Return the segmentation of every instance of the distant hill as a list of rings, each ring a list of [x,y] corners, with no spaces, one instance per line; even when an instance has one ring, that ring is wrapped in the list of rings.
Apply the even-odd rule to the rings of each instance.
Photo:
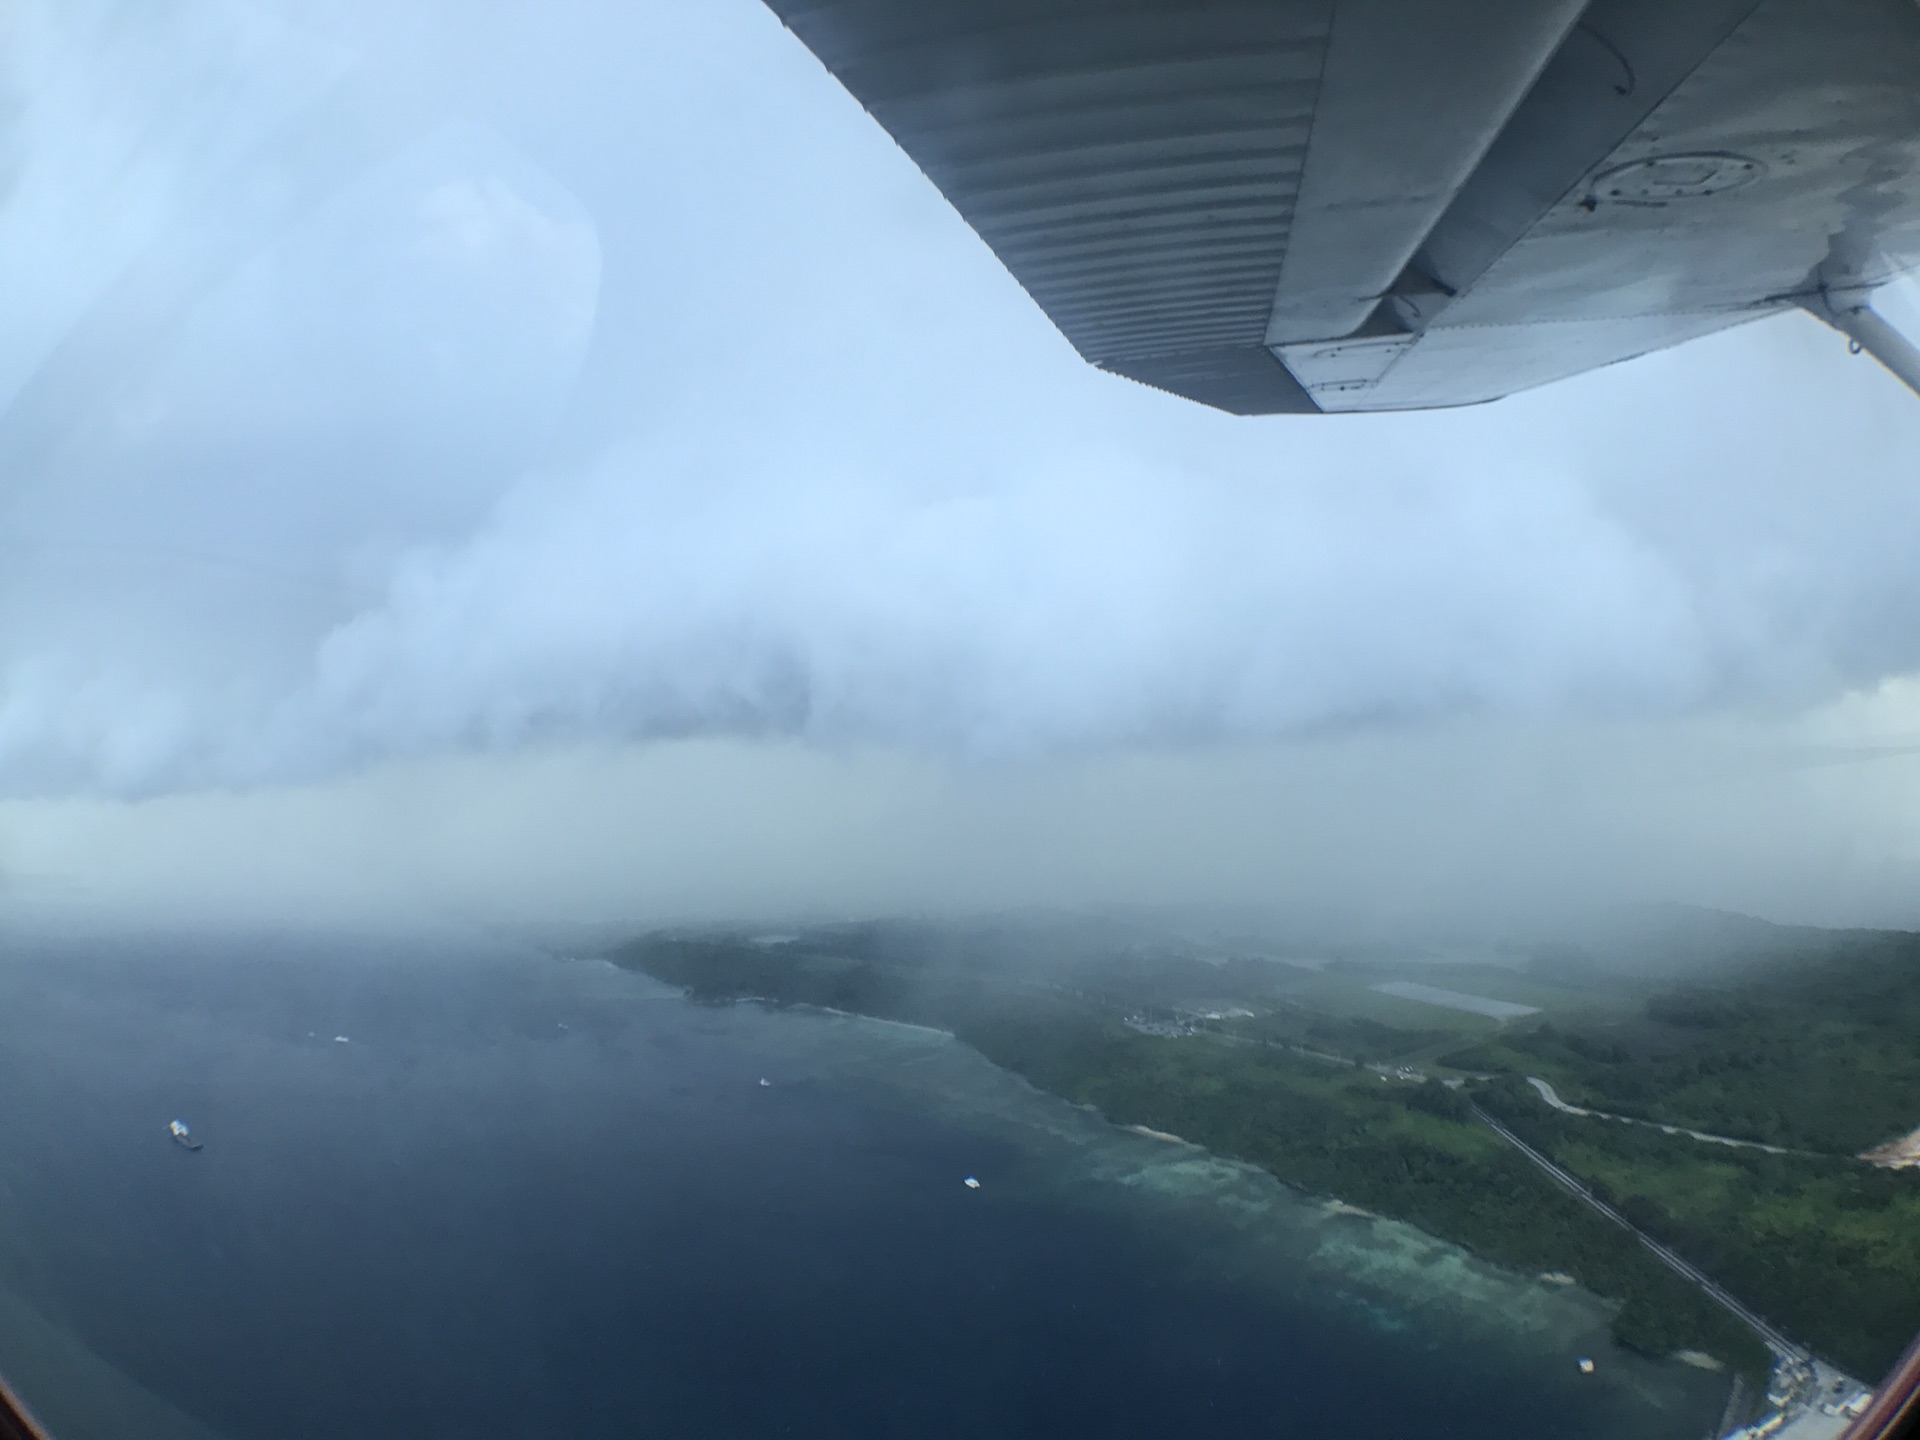
[[[1760,965],[1831,954],[1839,937],[1849,933],[1806,926],[1785,926],[1743,914],[1672,903],[1612,907],[1577,918],[1549,937],[1507,948],[1520,950],[1532,971],[1562,983],[1594,983],[1613,978],[1674,979],[1722,977]]]

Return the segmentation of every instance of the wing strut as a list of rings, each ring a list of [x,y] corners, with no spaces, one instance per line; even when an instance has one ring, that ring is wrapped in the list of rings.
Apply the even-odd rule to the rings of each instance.
[[[1830,290],[1825,288],[1801,302],[1805,309],[1849,338],[1855,348],[1868,354],[1911,389],[1920,395],[1920,348],[1871,308],[1871,290]]]

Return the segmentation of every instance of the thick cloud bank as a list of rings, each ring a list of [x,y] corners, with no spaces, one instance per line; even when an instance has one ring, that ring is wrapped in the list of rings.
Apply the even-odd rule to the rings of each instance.
[[[403,556],[386,599],[325,637],[310,687],[291,703],[304,751],[349,737],[362,751],[518,741],[550,734],[659,736],[728,730],[942,745],[997,754],[1099,744],[1239,738],[1458,708],[1670,703],[1698,682],[1699,644],[1682,591],[1661,563],[1565,482],[1440,484],[1381,477],[1362,508],[1344,481],[1234,485],[1143,476],[1123,455],[1095,453],[1068,476],[1008,477],[978,491],[913,499],[873,486],[738,480],[686,504],[658,474],[615,459],[574,483],[534,485],[512,496],[473,540]]]
[[[279,5],[173,0],[139,8],[61,3],[20,8],[0,260],[36,280],[0,295],[0,791],[136,793],[324,775],[385,757],[553,739],[775,734],[1004,756],[1292,735],[1478,713],[1601,716],[1818,701],[1919,667],[1920,404],[1807,320],[1774,321],[1469,414],[1250,422],[1213,415],[1084,369],[923,180],[754,0],[329,7],[323,21]]]

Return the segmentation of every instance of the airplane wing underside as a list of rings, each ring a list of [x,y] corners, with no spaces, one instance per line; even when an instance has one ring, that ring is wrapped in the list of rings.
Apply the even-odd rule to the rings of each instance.
[[[773,9],[918,163],[1084,357],[1098,367],[1243,415],[1401,409],[1477,403],[1838,293],[1864,293],[1920,259],[1920,6],[1909,0],[768,0]]]

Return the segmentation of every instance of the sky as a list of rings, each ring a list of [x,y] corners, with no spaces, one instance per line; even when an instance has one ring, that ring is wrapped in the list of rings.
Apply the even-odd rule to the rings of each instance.
[[[0,514],[0,917],[418,915],[471,920],[663,920],[1149,902],[1313,908],[1381,924],[1504,923],[1620,901],[1673,900],[1822,923],[1920,924],[1920,401],[1809,318],[1784,316],[1481,408],[1401,416],[1229,418],[1086,368],[936,191],[757,0],[23,1],[8,11],[1,183]]]

